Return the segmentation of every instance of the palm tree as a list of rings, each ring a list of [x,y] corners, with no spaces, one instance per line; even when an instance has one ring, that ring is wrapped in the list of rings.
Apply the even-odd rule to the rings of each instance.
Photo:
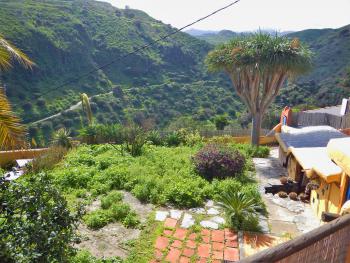
[[[248,196],[243,192],[238,192],[233,189],[228,189],[219,197],[218,204],[224,211],[227,219],[230,224],[230,226],[236,230],[251,230],[249,231],[257,230],[255,225],[253,230],[248,228],[253,224],[250,222],[255,222],[257,217],[259,213],[262,209],[256,204],[256,200]]]
[[[20,120],[12,111],[11,106],[4,92],[0,88],[0,149],[5,149],[16,148],[21,147],[25,145],[25,130],[24,126],[20,124]],[[34,64],[26,55],[6,40],[0,35],[0,72],[7,70],[12,67],[12,61],[17,61],[26,68],[31,68]]]
[[[265,114],[268,108],[278,94],[280,89],[285,83],[288,77],[295,77],[305,73],[311,69],[311,63],[312,53],[308,48],[301,44],[298,39],[290,39],[286,37],[274,36],[268,34],[258,33],[249,36],[237,37],[230,42],[219,46],[213,51],[208,54],[206,62],[210,70],[217,71],[223,70],[228,74],[235,89],[237,94],[248,108],[252,116],[252,144],[258,145],[259,141],[262,116]]]
[[[0,88],[0,149],[7,149],[16,148],[24,146],[25,138],[25,130],[24,126],[20,124],[20,120],[12,111],[11,106],[5,95]]]
[[[8,69],[12,67],[12,61],[16,61],[26,68],[31,69],[35,64],[21,51],[13,45],[8,41],[6,40],[0,35],[0,71],[8,70]]]

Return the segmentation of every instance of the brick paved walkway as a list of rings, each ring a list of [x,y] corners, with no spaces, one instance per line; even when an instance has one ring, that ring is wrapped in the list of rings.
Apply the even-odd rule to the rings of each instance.
[[[239,254],[237,233],[232,232],[228,229],[220,230],[215,230],[203,229],[199,232],[195,233],[190,230],[179,227],[177,219],[167,218],[164,224],[164,230],[161,236],[158,237],[155,244],[155,252],[154,259],[150,262],[169,262],[174,263],[181,262],[179,263],[194,262],[212,262],[212,263],[225,261],[232,262],[239,261]]]

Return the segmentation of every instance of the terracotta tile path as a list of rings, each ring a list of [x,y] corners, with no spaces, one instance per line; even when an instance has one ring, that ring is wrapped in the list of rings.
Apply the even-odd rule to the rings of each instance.
[[[194,262],[212,262],[212,263],[225,261],[226,262],[234,262],[239,260],[239,253],[237,233],[232,232],[228,229],[220,230],[216,230],[202,229],[200,233],[195,233],[188,229],[180,228],[176,219],[167,218],[164,223],[164,230],[161,236],[158,237],[155,243],[155,248],[154,259],[150,262],[169,262],[174,263],[181,262],[179,263]]]

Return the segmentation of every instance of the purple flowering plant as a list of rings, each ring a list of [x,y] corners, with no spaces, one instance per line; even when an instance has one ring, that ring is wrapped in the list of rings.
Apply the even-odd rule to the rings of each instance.
[[[222,179],[229,177],[235,177],[243,171],[246,161],[244,156],[237,150],[224,145],[216,144],[208,144],[199,151],[195,155],[192,159],[196,170],[201,176],[210,181],[215,178]]]

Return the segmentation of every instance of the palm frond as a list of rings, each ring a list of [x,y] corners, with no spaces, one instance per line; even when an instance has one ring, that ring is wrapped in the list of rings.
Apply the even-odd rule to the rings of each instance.
[[[24,126],[20,123],[20,119],[12,112],[11,106],[5,94],[0,90],[0,149],[15,149],[25,147],[25,140],[26,130]]]
[[[14,60],[18,62],[23,66],[30,69],[35,65],[29,58],[29,57],[20,50],[13,45],[8,41],[6,40],[0,35],[0,70],[5,70],[9,69],[12,65],[12,60]]]

